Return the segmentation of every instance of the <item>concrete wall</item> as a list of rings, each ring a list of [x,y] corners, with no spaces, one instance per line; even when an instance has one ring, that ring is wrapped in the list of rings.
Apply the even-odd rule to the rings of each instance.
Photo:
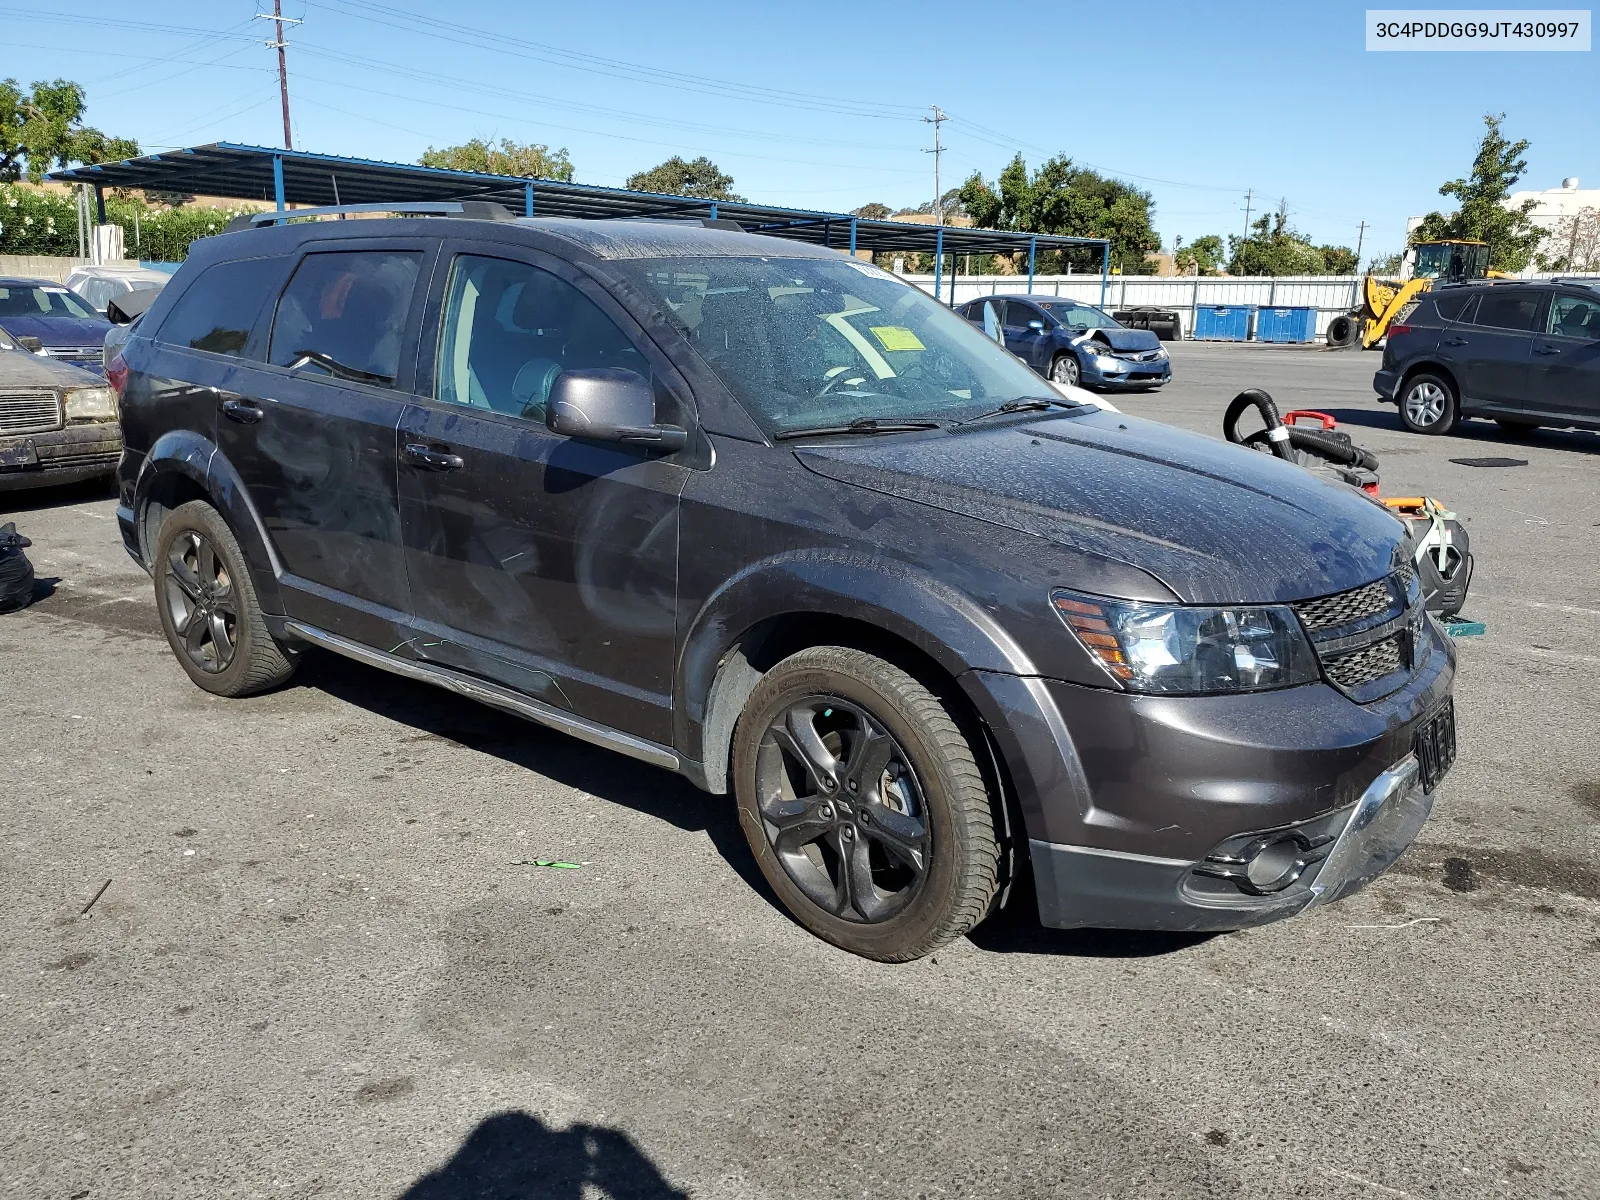
[[[0,255],[0,276],[16,276],[64,282],[67,276],[77,267],[92,264],[89,258],[24,255]],[[139,265],[136,259],[107,260],[104,265],[134,267]]]

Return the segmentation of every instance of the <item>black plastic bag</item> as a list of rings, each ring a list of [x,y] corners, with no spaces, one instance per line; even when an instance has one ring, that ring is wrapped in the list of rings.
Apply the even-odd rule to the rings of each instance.
[[[23,550],[32,544],[27,538],[17,532],[13,522],[0,527],[0,613],[13,611],[26,607],[33,599],[35,587],[35,575],[33,567]]]

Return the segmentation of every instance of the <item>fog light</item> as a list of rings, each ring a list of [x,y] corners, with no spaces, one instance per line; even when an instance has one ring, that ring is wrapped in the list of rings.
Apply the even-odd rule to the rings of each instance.
[[[1267,844],[1250,857],[1245,866],[1245,875],[1250,884],[1261,892],[1276,892],[1293,883],[1308,865],[1303,857],[1299,839],[1291,836]]]
[[[1328,856],[1335,838],[1330,832],[1310,834],[1302,829],[1291,832],[1258,836],[1233,853],[1215,852],[1193,868],[1196,874],[1226,880],[1246,895],[1265,896],[1282,892],[1298,881],[1310,867]]]

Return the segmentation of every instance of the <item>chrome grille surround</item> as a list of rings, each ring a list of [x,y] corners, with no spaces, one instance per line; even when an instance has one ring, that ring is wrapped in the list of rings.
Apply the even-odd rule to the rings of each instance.
[[[0,438],[52,431],[62,428],[63,417],[60,397],[54,389],[42,387],[29,388],[0,388]]]

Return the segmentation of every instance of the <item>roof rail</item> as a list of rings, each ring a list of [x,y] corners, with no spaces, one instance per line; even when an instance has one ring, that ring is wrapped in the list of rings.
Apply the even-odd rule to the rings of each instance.
[[[342,205],[286,210],[271,210],[237,216],[224,228],[225,233],[291,220],[355,214],[386,213],[402,215],[442,216],[507,222],[515,218],[504,205],[492,201],[468,200],[441,202],[410,202],[404,201]]]

